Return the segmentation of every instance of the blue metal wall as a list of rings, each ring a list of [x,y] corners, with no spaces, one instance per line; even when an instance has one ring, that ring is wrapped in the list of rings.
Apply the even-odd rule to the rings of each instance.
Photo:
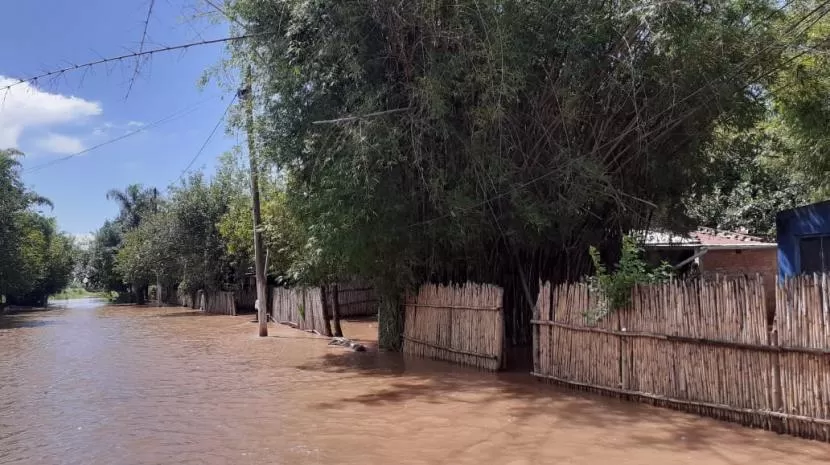
[[[799,240],[803,237],[822,235],[830,235],[830,201],[822,202],[779,212],[776,218],[777,239],[778,247],[778,261],[779,277],[783,278],[799,274],[801,260],[799,249]]]

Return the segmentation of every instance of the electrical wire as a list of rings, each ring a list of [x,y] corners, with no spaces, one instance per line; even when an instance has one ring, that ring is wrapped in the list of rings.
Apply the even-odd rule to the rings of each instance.
[[[5,86],[0,87],[0,91],[7,91],[16,86],[26,83],[32,83],[45,78],[58,76],[68,72],[76,71],[89,68],[100,65],[125,60],[125,59],[138,58],[164,52],[182,50],[198,46],[215,44],[248,39],[254,37],[272,35],[277,33],[272,31],[253,34],[247,34],[216,39],[204,40],[182,44],[157,48],[140,52],[135,52],[101,59],[85,63],[68,66],[63,68],[45,72],[28,78],[23,78]]]
[[[93,151],[97,149],[128,138],[153,128],[188,115],[192,113],[199,107],[212,100],[209,98],[172,113],[158,120],[115,138],[103,142],[91,147],[75,153],[24,169],[23,172],[28,173],[37,172],[43,169]]]
[[[200,148],[181,173],[176,181],[180,181],[196,161],[201,155],[225,119],[225,118],[236,100],[237,94],[233,97],[217,122],[203,143]]]

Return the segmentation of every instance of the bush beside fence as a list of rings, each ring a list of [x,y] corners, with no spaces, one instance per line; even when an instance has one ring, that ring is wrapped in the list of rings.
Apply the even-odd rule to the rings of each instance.
[[[407,296],[405,304],[405,324],[403,350],[405,354],[444,360],[494,371],[502,367],[504,328],[502,302],[502,288],[495,286],[468,283],[462,286],[448,286],[426,285],[421,287],[416,295]]]
[[[618,310],[592,325],[586,323],[585,315],[597,307],[597,299],[584,284],[543,285],[540,291],[534,322],[534,375],[561,383],[628,398],[632,398],[713,417],[828,441],[827,398],[830,394],[830,368],[826,353],[804,353],[802,348],[809,343],[823,351],[830,347],[827,330],[827,286],[818,289],[815,279],[783,283],[778,290],[778,332],[786,332],[778,340],[799,346],[787,348],[775,344],[767,329],[764,286],[760,277],[728,280],[681,282],[635,288],[630,308]],[[785,308],[790,308],[790,318],[780,319]]]

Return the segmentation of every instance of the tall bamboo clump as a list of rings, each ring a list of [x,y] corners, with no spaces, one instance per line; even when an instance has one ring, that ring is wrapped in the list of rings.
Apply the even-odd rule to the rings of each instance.
[[[651,219],[652,205],[670,221],[682,199],[707,165],[699,143],[710,139],[713,124],[735,115],[748,116],[758,97],[740,91],[748,81],[763,86],[782,47],[758,47],[773,38],[767,28],[734,27],[736,17],[757,20],[754,3],[715,2],[703,9],[692,2],[672,2],[664,8],[632,8],[628,2],[544,1],[503,2],[485,7],[475,0],[436,1],[358,0],[343,2],[305,2],[303,8],[273,8],[272,2],[241,0],[233,2],[247,39],[234,42],[235,59],[256,61],[256,88],[283,99],[264,99],[260,113],[262,146],[287,149],[264,151],[287,175],[287,202],[302,216],[302,229],[314,230],[316,263],[336,262],[354,275],[389,277],[380,298],[380,345],[397,349],[403,327],[397,291],[446,273],[456,282],[471,280],[507,285],[516,274],[524,281],[552,280],[579,267],[588,244],[604,245],[610,231],[629,230]],[[517,345],[528,342],[527,312],[510,319],[512,338]],[[521,311],[529,310],[533,294],[519,297]],[[684,50],[685,60],[664,50]],[[487,279],[488,269],[503,280]],[[291,33],[274,33],[275,24]]]
[[[410,355],[448,361],[493,371],[501,367],[503,357],[504,321],[502,305],[503,291],[499,286],[468,283],[462,286],[423,285],[416,295],[407,296],[405,304],[405,320],[403,340],[403,352]]]

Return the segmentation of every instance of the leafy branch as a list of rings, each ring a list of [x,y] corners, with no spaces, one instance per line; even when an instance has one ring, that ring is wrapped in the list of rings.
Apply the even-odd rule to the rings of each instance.
[[[632,291],[637,284],[659,283],[669,281],[674,275],[674,270],[666,261],[655,267],[650,267],[642,257],[643,250],[632,236],[623,236],[620,261],[612,272],[608,272],[608,268],[602,261],[598,249],[592,245],[588,250],[596,273],[588,278],[589,289],[591,293],[598,296],[598,302],[597,306],[585,312],[584,316],[587,322],[594,324],[603,318],[620,309],[630,306]]]

